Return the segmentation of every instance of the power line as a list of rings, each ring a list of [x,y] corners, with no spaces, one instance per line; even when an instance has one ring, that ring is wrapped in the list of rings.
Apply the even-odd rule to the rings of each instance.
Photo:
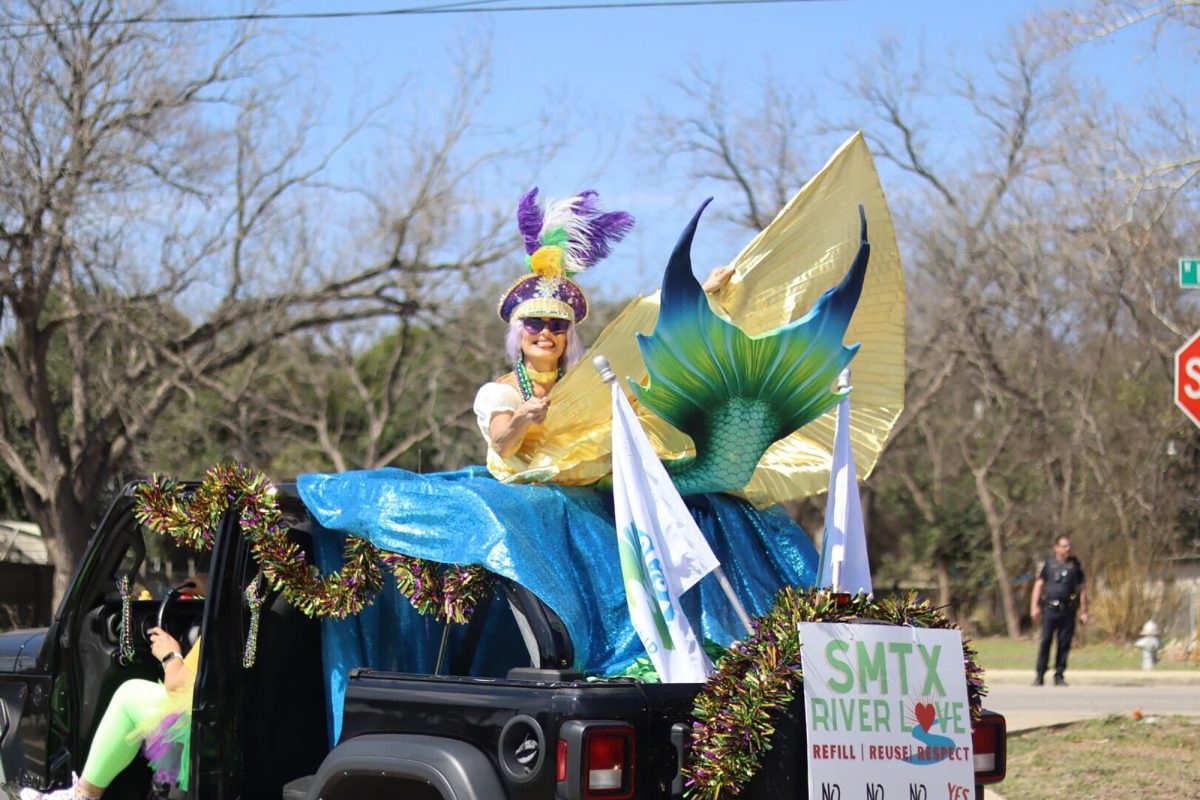
[[[538,4],[514,6],[488,6],[505,0],[465,0],[462,2],[380,10],[373,10],[277,13],[255,13],[204,15],[184,15],[148,18],[140,17],[105,20],[88,23],[88,25],[104,26],[148,24],[194,24],[232,22],[326,20],[446,14],[595,10],[721,6],[768,5],[831,2],[836,0],[619,0],[603,2]],[[29,35],[47,27],[62,29],[83,27],[82,23],[52,23],[13,21],[0,23],[0,29],[12,30],[23,29],[18,35]]]

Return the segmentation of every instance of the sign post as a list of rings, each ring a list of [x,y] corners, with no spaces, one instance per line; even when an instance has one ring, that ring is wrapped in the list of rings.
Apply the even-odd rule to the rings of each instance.
[[[1174,398],[1176,405],[1196,424],[1200,427],[1200,331],[1198,331],[1175,353],[1175,375]]]

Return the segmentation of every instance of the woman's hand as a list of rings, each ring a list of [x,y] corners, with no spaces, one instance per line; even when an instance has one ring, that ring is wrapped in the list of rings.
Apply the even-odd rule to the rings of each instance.
[[[207,597],[209,586],[209,579],[207,574],[197,574],[188,578],[184,583],[179,586],[180,594],[184,596],[193,597]]]
[[[149,632],[151,651],[155,658],[161,662],[168,654],[174,652],[182,655],[182,650],[178,641],[164,630],[158,627],[154,627]]]
[[[713,269],[705,280],[702,285],[703,291],[707,294],[713,294],[720,291],[729,281],[732,277],[735,271],[733,267],[727,266],[721,266]]]
[[[489,428],[489,434],[495,451],[503,457],[508,457],[519,449],[530,427],[535,424],[541,424],[545,420],[550,404],[548,397],[534,397],[524,401],[511,413],[498,413],[494,415]]]
[[[538,424],[543,423],[548,412],[550,402],[548,397],[532,397],[525,401],[516,409],[515,416],[525,419],[531,424]]]

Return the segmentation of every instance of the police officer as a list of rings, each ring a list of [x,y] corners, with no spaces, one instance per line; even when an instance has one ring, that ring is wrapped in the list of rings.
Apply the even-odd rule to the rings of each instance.
[[[1056,686],[1066,686],[1064,675],[1074,630],[1077,610],[1081,622],[1086,624],[1088,620],[1086,582],[1081,564],[1071,553],[1071,541],[1068,535],[1059,535],[1054,541],[1054,557],[1043,561],[1034,585],[1031,601],[1031,616],[1036,623],[1041,618],[1042,633],[1037,660],[1035,686],[1043,685],[1048,663],[1052,636],[1057,636],[1054,682]]]

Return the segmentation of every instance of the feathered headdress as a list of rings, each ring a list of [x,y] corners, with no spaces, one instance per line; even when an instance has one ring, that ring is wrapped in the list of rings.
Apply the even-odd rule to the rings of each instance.
[[[588,315],[588,302],[582,290],[571,277],[593,266],[610,254],[612,245],[622,239],[634,226],[634,217],[624,212],[601,212],[597,192],[588,190],[568,199],[550,202],[543,211],[537,201],[538,188],[534,188],[520,199],[517,211],[517,221],[524,240],[527,264],[532,274],[519,279],[502,296],[498,311],[504,321],[529,317],[546,317],[567,319],[577,324]]]

